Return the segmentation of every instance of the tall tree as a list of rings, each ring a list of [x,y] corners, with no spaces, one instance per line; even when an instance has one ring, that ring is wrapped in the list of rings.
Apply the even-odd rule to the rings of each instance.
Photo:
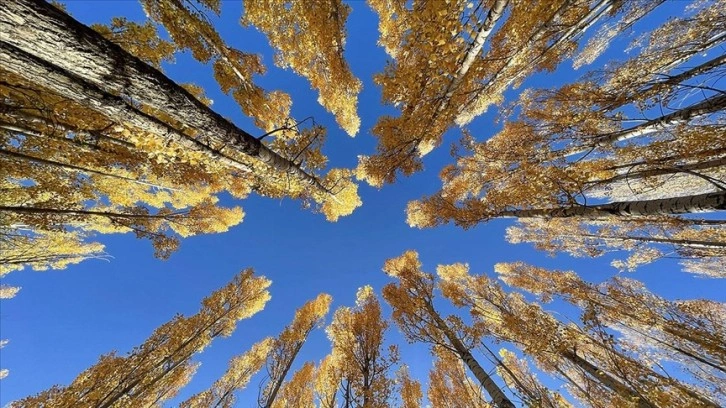
[[[471,350],[480,335],[466,327],[461,320],[451,316],[447,318],[442,317],[434,306],[434,293],[435,285],[433,275],[421,271],[421,264],[415,251],[408,251],[399,257],[387,260],[383,269],[388,275],[398,279],[398,284],[390,283],[383,288],[383,297],[393,309],[393,319],[409,341],[420,341],[443,349],[452,354],[467,366],[497,407],[514,407],[513,403],[474,357]]]
[[[331,190],[342,174],[338,172],[331,175],[328,180],[320,180],[308,173],[290,158],[283,157],[267,148],[261,141],[227,121],[200,102],[188,92],[154,69],[55,8],[43,2],[27,0],[3,6],[0,10],[3,32],[10,35],[3,39],[2,67],[26,78],[45,78],[39,85],[102,113],[112,119],[143,129],[168,143],[180,143],[184,148],[203,152],[234,168],[269,178],[259,189],[267,194],[289,195],[293,197],[308,196],[322,204],[329,198],[339,206],[345,204],[345,194],[338,198],[333,193],[352,188],[352,184],[341,181]],[[125,66],[124,74],[109,76],[104,74],[119,66]],[[82,66],[76,63],[80,58],[90,62]],[[142,110],[128,104],[126,100],[133,100]],[[20,18],[27,22],[21,27],[16,24]],[[48,35],[51,31],[57,34],[52,39]],[[159,118],[148,113],[157,113]],[[60,47],[64,53],[56,52]]]
[[[332,297],[327,294],[320,294],[314,299],[308,302],[298,309],[293,320],[275,340],[266,363],[268,377],[260,386],[260,394],[258,401],[259,407],[268,408],[278,406],[276,400],[287,375],[296,357],[313,329],[321,325],[329,310]]]
[[[357,97],[361,89],[361,83],[352,73],[343,55],[346,37],[345,23],[351,8],[338,0],[323,0],[310,3],[291,0],[256,0],[245,2],[242,25],[253,25],[266,34],[271,44],[278,52],[275,58],[276,65],[285,68],[290,68],[310,81],[313,88],[319,91],[319,103],[335,115],[337,122],[352,137],[359,131],[360,121],[356,111]]]
[[[411,378],[407,366],[403,366],[396,372],[396,380],[400,387],[400,392],[401,408],[421,408],[423,395],[420,382]]]
[[[157,329],[143,344],[132,351],[125,357],[119,357],[113,353],[102,356],[97,364],[80,374],[70,385],[63,387],[56,386],[37,395],[13,403],[18,407],[69,407],[86,406],[93,407],[152,406],[172,397],[189,381],[197,366],[190,361],[191,356],[207,347],[215,337],[232,335],[238,321],[249,317],[262,310],[270,296],[267,290],[271,282],[263,277],[254,277],[251,268],[239,274],[226,286],[214,292],[202,301],[202,307],[198,313],[189,317],[177,316]]]
[[[470,275],[466,265],[456,264],[446,267],[439,267],[443,294],[459,307],[468,307],[479,329],[501,341],[514,343],[535,361],[540,369],[557,375],[568,382],[573,393],[579,398],[592,402],[592,395],[603,395],[611,405],[624,406],[652,407],[677,405],[718,407],[711,396],[693,390],[692,386],[655,369],[631,353],[626,352],[612,335],[598,327],[586,324],[584,328],[571,324],[564,324],[545,311],[537,304],[528,302],[519,293],[506,293],[496,282],[484,275]]]
[[[85,241],[93,233],[132,232],[151,239],[159,256],[166,257],[178,246],[179,237],[200,233],[223,231],[242,220],[241,208],[219,208],[216,195],[224,190],[241,199],[253,191],[273,198],[286,196],[317,202],[330,221],[361,204],[348,170],[333,169],[324,179],[311,174],[325,166],[325,158],[319,151],[325,130],[316,126],[306,129],[291,124],[286,108],[276,106],[286,98],[275,93],[268,95],[251,83],[257,59],[228,47],[210,25],[183,4],[175,1],[144,2],[151,16],[163,22],[172,35],[173,43],[159,39],[151,23],[137,24],[118,17],[108,26],[96,25],[90,30],[50,4],[41,1],[25,0],[0,6],[0,58],[2,107],[0,111],[0,182],[5,191],[0,210],[3,249],[8,249],[8,262],[3,265],[3,271],[30,266],[35,269],[60,268],[87,258],[103,256],[102,247]],[[238,82],[231,85],[221,78],[222,86],[234,94],[247,114],[254,116],[262,128],[287,135],[269,144],[232,125],[205,105],[206,99],[197,86],[176,84],[157,70],[162,61],[171,59],[175,50],[188,48],[203,62],[215,57],[215,65]],[[183,37],[181,23],[199,28],[191,38]],[[47,247],[48,251],[30,251],[33,244]],[[238,72],[248,74],[240,80]]]
[[[717,393],[724,392],[716,384],[723,381],[726,371],[726,349],[722,340],[726,335],[726,325],[724,304],[703,299],[688,301],[669,301],[648,291],[641,283],[631,279],[617,277],[597,285],[585,282],[572,271],[552,271],[518,262],[496,265],[495,270],[507,284],[521,288],[537,295],[544,302],[550,302],[554,297],[559,297],[581,308],[589,323],[615,329],[636,340],[630,347],[651,359],[656,358],[676,363]],[[722,400],[726,395],[720,394]]]
[[[307,408],[315,408],[314,397],[314,387],[315,367],[312,362],[306,362],[302,367],[293,374],[291,379],[283,384],[279,392],[279,396],[275,400],[271,407],[278,408],[294,407]]]
[[[409,175],[422,169],[421,157],[440,144],[443,134],[455,124],[463,126],[482,113],[492,104],[500,104],[505,91],[536,71],[553,69],[576,48],[579,37],[598,20],[623,7],[623,2],[606,0],[510,1],[506,0],[431,2],[415,2],[372,0],[369,5],[379,14],[380,43],[394,60],[375,79],[382,86],[384,102],[400,107],[401,115],[397,117],[382,116],[374,128],[374,135],[379,138],[376,154],[360,159],[358,170],[359,176],[375,186],[393,182],[398,174]],[[505,21],[498,23],[506,15]]]
[[[467,375],[465,365],[453,355],[447,351],[435,348],[433,353],[436,357],[433,367],[430,371],[429,376],[429,381],[427,393],[428,399],[433,406],[445,408],[454,408],[458,407],[467,408],[488,408],[492,406],[483,398],[480,385],[478,384]]]
[[[588,224],[616,219],[643,218],[641,223],[666,228],[681,221],[675,215],[693,212],[718,211],[726,208],[726,188],[721,181],[724,168],[723,111],[726,99],[717,84],[724,60],[721,55],[703,62],[696,57],[724,41],[723,1],[701,3],[687,16],[671,20],[644,37],[633,58],[590,74],[580,81],[554,89],[544,89],[527,92],[520,96],[516,118],[505,123],[502,130],[486,142],[476,142],[470,136],[464,142],[471,155],[461,157],[442,172],[443,189],[431,196],[408,204],[408,220],[411,225],[425,227],[451,222],[467,227],[498,217],[539,218],[546,224],[547,219],[576,217]],[[664,238],[654,233],[653,242]]]
[[[391,345],[387,352],[384,343],[384,336],[389,324],[382,317],[381,307],[371,286],[364,286],[358,290],[355,308],[342,307],[336,310],[331,323],[326,330],[332,343],[332,352],[341,371],[341,378],[345,391],[341,397],[344,407],[376,408],[389,406],[393,395],[394,380],[389,371],[399,360],[397,347]]]

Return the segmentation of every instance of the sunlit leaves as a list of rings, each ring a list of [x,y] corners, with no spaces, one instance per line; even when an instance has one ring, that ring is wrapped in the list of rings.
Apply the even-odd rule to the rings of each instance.
[[[290,68],[310,81],[312,87],[320,92],[318,102],[336,116],[337,123],[352,137],[359,131],[360,121],[356,113],[357,97],[361,89],[361,82],[352,74],[343,55],[345,43],[345,24],[350,8],[338,0],[323,0],[311,2],[280,0],[257,0],[245,2],[242,23],[246,25],[253,25],[266,34],[271,44],[278,52],[274,59],[277,65],[284,68]]]
[[[270,296],[267,289],[271,283],[267,278],[254,276],[252,270],[248,269],[237,275],[232,281],[203,300],[201,309],[198,313],[189,317],[178,315],[168,322],[156,329],[144,343],[130,352],[125,358],[113,353],[101,356],[98,363],[82,373],[67,387],[56,386],[35,396],[24,399],[13,405],[19,407],[31,407],[42,406],[65,407],[87,406],[112,407],[154,405],[172,397],[188,382],[196,367],[189,359],[192,355],[201,351],[208,346],[215,337],[228,336],[233,332],[238,321],[249,317],[262,310]]]

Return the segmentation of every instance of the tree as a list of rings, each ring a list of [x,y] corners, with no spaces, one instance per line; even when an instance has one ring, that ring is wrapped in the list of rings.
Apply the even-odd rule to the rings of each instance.
[[[210,388],[195,395],[183,402],[180,406],[184,408],[220,407],[227,408],[233,407],[236,401],[234,392],[244,388],[249,382],[252,376],[258,372],[264,365],[269,354],[272,348],[273,342],[273,338],[266,338],[261,341],[256,343],[244,354],[234,357],[230,362],[227,370]]]
[[[388,323],[382,317],[381,307],[375,294],[370,286],[364,286],[358,290],[355,308],[342,307],[336,310],[331,323],[326,330],[332,344],[332,353],[340,373],[340,381],[344,390],[341,398],[344,407],[378,408],[388,406],[393,393],[394,380],[390,376],[389,369],[399,361],[398,352],[396,346],[390,346],[387,352],[384,347],[384,334],[388,327]]]
[[[379,138],[376,154],[361,158],[358,169],[359,176],[375,187],[394,182],[398,173],[409,175],[422,169],[421,157],[440,144],[443,134],[455,124],[463,126],[482,113],[492,104],[499,104],[506,90],[536,71],[553,69],[576,48],[579,37],[601,18],[622,8],[624,2],[606,0],[521,1],[496,0],[476,2],[476,6],[467,1],[435,2],[413,2],[409,9],[405,1],[370,1],[371,6],[379,15],[380,43],[394,60],[376,78],[376,82],[383,87],[383,101],[400,107],[401,115],[397,117],[382,116],[374,128],[374,135]],[[497,22],[509,11],[503,24]]]
[[[645,358],[663,360],[678,364],[687,372],[724,398],[723,390],[716,386],[726,374],[726,350],[721,340],[726,334],[726,322],[723,318],[725,305],[703,299],[673,302],[649,292],[642,283],[629,278],[617,277],[597,285],[585,282],[572,271],[552,271],[518,262],[506,264],[497,264],[495,270],[504,282],[535,294],[544,302],[549,302],[557,296],[581,308],[588,323],[614,329],[633,339],[629,346]]]
[[[466,327],[461,320],[451,316],[444,319],[435,308],[433,303],[435,286],[433,275],[421,271],[421,264],[415,251],[408,251],[399,257],[387,260],[383,269],[388,275],[398,279],[398,284],[390,283],[383,288],[383,297],[393,309],[393,320],[409,341],[420,341],[441,348],[454,355],[467,366],[497,407],[514,407],[514,405],[474,357],[471,350],[480,335]]]
[[[505,123],[501,131],[487,141],[478,142],[467,136],[463,143],[470,153],[442,171],[443,188],[431,196],[408,204],[408,223],[423,228],[451,221],[466,228],[499,217],[538,218],[529,224],[543,225],[553,218],[574,218],[587,227],[587,234],[573,234],[584,238],[611,221],[616,224],[638,218],[641,226],[654,226],[646,235],[602,236],[611,243],[616,239],[669,240],[652,231],[688,222],[677,214],[722,210],[726,208],[726,191],[721,183],[724,151],[722,113],[726,99],[716,83],[722,70],[723,56],[689,66],[683,65],[723,41],[723,19],[719,17],[719,2],[700,5],[691,15],[669,21],[646,36],[634,57],[586,76],[583,80],[554,89],[527,91],[518,99],[518,117]],[[549,231],[554,232],[563,221],[554,221]],[[682,242],[683,253],[690,243]]]
[[[272,405],[275,408],[295,407],[308,408],[314,408],[314,386],[315,368],[314,364],[310,362],[306,362],[299,370],[294,373],[291,379],[283,384],[277,397]]]
[[[586,320],[584,329],[575,324],[561,323],[537,304],[529,302],[519,293],[506,293],[496,282],[484,275],[471,276],[468,272],[468,266],[461,264],[456,264],[448,267],[439,267],[442,293],[457,306],[468,308],[479,330],[499,340],[513,343],[534,360],[540,369],[559,376],[568,382],[572,393],[589,404],[598,406],[597,399],[602,398],[611,406],[627,406],[650,407],[666,405],[703,406],[714,407],[718,406],[711,398],[679,380],[656,370],[621,347],[618,341],[601,327],[589,325]]]
[[[268,408],[277,406],[276,400],[286,377],[296,357],[312,330],[320,325],[328,312],[332,297],[327,294],[320,294],[317,298],[308,302],[298,309],[293,320],[274,341],[272,348],[266,363],[268,377],[260,386],[260,394],[258,401],[259,407]]]
[[[434,349],[435,356],[434,365],[429,374],[428,397],[433,406],[447,408],[453,408],[457,407],[468,408],[487,408],[492,406],[482,397],[481,386],[471,379],[467,374],[463,363],[452,354],[444,350],[438,349]]]
[[[174,396],[182,386],[188,382],[197,365],[190,362],[191,356],[207,347],[217,336],[228,336],[234,331],[237,321],[247,318],[262,310],[270,296],[267,290],[271,282],[263,277],[254,277],[251,268],[239,274],[226,286],[214,292],[202,301],[202,307],[198,313],[189,317],[178,316],[156,329],[144,343],[130,352],[128,356],[122,358],[114,353],[101,356],[98,363],[82,373],[67,387],[56,386],[39,394],[14,403],[15,407],[65,407],[88,406],[99,407],[142,406],[155,405]]]
[[[361,83],[351,72],[343,55],[345,43],[345,23],[351,8],[338,0],[328,0],[309,3],[286,0],[259,0],[244,3],[244,13],[241,20],[243,25],[253,25],[266,34],[271,44],[278,52],[275,61],[278,66],[291,69],[309,80],[313,88],[319,91],[319,103],[335,115],[337,122],[352,137],[359,131],[360,121],[356,111],[357,96],[361,89]]]
[[[241,221],[243,213],[240,208],[219,208],[216,195],[224,190],[241,199],[253,191],[269,197],[291,197],[315,201],[330,221],[361,204],[348,170],[334,169],[324,178],[311,174],[326,165],[319,150],[325,130],[317,126],[303,130],[288,119],[285,97],[278,93],[266,94],[251,83],[252,74],[261,70],[253,57],[227,47],[212,27],[177,1],[144,2],[151,16],[163,22],[172,35],[173,43],[159,39],[151,23],[137,24],[118,17],[108,26],[95,25],[91,30],[45,2],[27,0],[1,6],[0,21],[4,35],[0,56],[2,108],[0,112],[0,158],[4,193],[0,213],[4,241],[9,241],[11,271],[27,265],[36,268],[57,268],[91,257],[103,256],[102,247],[84,242],[92,233],[129,232],[151,239],[160,257],[167,257],[178,245],[178,237],[207,232],[221,232]],[[187,48],[204,63],[215,56],[215,68],[233,78],[219,77],[222,87],[233,93],[247,114],[253,115],[264,130],[277,132],[279,139],[269,145],[228,122],[205,105],[206,100],[198,87],[177,85],[154,68],[173,57],[175,51]],[[27,243],[42,243],[46,240],[64,241],[54,252],[28,254]],[[196,38],[183,37],[181,23],[198,27]],[[117,72],[123,66],[125,74]]]
[[[400,390],[401,408],[419,408],[422,404],[423,395],[420,382],[411,378],[407,366],[402,366],[397,372],[397,382],[400,386]]]

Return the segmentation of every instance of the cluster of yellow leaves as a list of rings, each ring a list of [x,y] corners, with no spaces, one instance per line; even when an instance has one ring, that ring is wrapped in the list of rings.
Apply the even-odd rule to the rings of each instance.
[[[245,4],[242,24],[255,26],[267,35],[271,44],[278,52],[275,58],[276,64],[283,68],[290,68],[310,81],[313,88],[320,91],[318,102],[335,116],[338,123],[349,135],[353,136],[359,131],[360,121],[356,111],[357,97],[361,89],[361,83],[351,72],[343,56],[345,41],[345,22],[351,8],[338,0],[322,0],[308,3],[304,2],[283,0],[252,1]]]
[[[176,51],[175,45],[168,41],[164,40],[159,37],[155,26],[149,22],[142,24],[131,22],[122,17],[114,17],[109,25],[95,24],[90,27],[106,38],[115,43],[136,57],[160,70],[162,62],[172,62]]]
[[[330,186],[331,193],[329,196],[321,198],[322,204],[320,210],[326,217],[327,221],[337,221],[339,217],[349,215],[357,208],[363,204],[358,193],[358,185],[351,180],[352,172],[346,169],[332,169],[326,176],[324,180],[324,184]]]

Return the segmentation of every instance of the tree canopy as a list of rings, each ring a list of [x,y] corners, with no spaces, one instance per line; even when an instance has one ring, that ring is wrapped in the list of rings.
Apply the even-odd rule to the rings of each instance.
[[[726,218],[726,70],[726,0],[437,0],[315,0],[139,0],[138,4],[11,0],[0,3],[0,323],[3,328],[0,404],[15,407],[320,407],[324,408],[443,407],[720,407],[726,405]]]

